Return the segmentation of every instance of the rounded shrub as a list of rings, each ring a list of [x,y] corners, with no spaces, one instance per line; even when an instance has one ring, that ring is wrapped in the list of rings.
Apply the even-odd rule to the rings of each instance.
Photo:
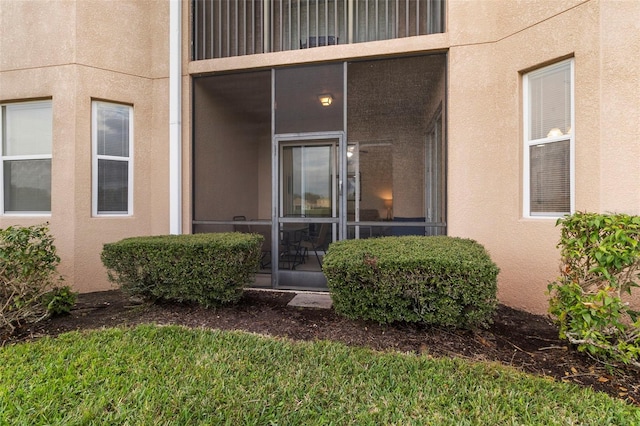
[[[53,239],[46,224],[31,226],[11,226],[0,230],[0,332],[6,331],[11,333],[24,324],[34,323],[46,318],[52,314],[58,314],[57,310],[52,308],[49,297],[62,289],[66,288],[71,298],[75,294],[67,287],[57,287],[62,280],[57,270],[60,260],[57,254]],[[69,310],[76,299],[69,299]]]
[[[351,318],[369,319],[382,323],[401,321],[468,328],[490,324],[497,302],[497,280],[498,268],[481,245],[472,240],[441,236],[426,237],[418,236],[405,236],[341,241],[333,243],[329,248],[323,263],[323,271],[326,277],[336,312]]]
[[[261,254],[262,236],[256,234],[234,233],[212,233],[204,234],[153,236],[128,238],[118,242],[105,244],[101,256],[103,263],[108,270],[109,279],[121,287],[124,292],[146,298],[196,302],[205,306],[209,306],[235,302],[242,296],[243,288],[251,282],[258,267]]]

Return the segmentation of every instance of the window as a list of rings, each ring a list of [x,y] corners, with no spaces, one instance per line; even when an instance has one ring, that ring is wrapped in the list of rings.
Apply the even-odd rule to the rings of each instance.
[[[93,162],[92,186],[93,198],[93,215],[132,215],[132,162],[133,108],[126,105],[94,101],[92,107],[92,128]]]
[[[52,101],[38,101],[1,105],[0,133],[2,140],[2,159],[1,163],[2,189],[3,193],[1,199],[3,213],[49,214],[51,210],[51,170],[52,148]]]
[[[530,217],[559,217],[574,211],[573,168],[574,145],[573,106],[573,60],[567,60],[529,73],[524,76],[524,193],[524,215]]]

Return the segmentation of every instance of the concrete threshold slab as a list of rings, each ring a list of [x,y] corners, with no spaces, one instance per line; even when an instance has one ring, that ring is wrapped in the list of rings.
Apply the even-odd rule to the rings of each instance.
[[[297,293],[295,297],[289,302],[287,306],[298,307],[303,307],[325,309],[330,309],[332,306],[332,301],[329,294],[307,293]]]

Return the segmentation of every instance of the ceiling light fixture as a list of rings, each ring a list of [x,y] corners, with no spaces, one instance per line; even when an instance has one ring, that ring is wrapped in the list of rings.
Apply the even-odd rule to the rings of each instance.
[[[332,95],[330,94],[322,94],[317,96],[320,102],[323,107],[327,107],[331,105],[333,100]]]

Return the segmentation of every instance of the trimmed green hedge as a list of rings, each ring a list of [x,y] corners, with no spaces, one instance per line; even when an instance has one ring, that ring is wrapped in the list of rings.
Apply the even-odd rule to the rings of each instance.
[[[469,328],[489,324],[497,303],[497,275],[499,270],[481,245],[471,240],[441,236],[427,237],[413,236],[338,241],[330,246],[323,263],[323,267],[336,311],[350,318],[370,319],[382,323],[401,321]]]
[[[207,306],[231,303],[239,300],[246,285],[251,283],[259,264],[263,236],[255,234],[230,233],[135,237],[125,239],[115,243],[105,244],[101,256],[103,263],[108,270],[108,277],[129,294],[142,296],[148,298],[181,301],[192,301]]]

